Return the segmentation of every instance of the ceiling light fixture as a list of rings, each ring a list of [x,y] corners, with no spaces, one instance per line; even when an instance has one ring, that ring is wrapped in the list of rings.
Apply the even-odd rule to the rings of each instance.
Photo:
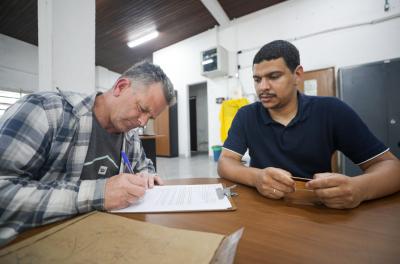
[[[131,48],[135,47],[155,38],[159,35],[159,32],[157,31],[153,31],[155,32],[152,32],[139,38],[128,42],[127,45]]]

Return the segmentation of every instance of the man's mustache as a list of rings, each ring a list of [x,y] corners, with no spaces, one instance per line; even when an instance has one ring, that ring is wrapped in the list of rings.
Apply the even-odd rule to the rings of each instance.
[[[277,95],[273,93],[263,92],[258,95],[259,98],[264,97],[273,97]]]

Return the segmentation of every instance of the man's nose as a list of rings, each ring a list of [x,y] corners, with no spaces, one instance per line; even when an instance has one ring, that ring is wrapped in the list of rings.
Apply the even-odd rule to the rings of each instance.
[[[138,121],[139,119],[140,126],[145,126],[147,123],[150,117],[148,114],[143,114],[139,117]]]
[[[262,90],[268,90],[270,89],[270,85],[267,79],[268,78],[262,78],[259,84],[259,88]]]

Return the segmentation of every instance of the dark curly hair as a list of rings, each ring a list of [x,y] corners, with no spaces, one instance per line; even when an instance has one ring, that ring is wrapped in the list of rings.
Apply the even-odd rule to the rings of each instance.
[[[280,58],[283,58],[288,68],[293,72],[300,63],[300,57],[298,49],[294,45],[287,41],[283,40],[275,40],[265,45],[259,50],[255,56],[253,61],[253,65],[258,64],[265,60],[268,61]]]

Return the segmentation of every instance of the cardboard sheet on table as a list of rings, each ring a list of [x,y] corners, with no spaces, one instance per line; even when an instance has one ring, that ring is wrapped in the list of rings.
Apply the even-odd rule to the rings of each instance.
[[[227,263],[232,263],[241,234],[242,228],[228,237],[220,234],[192,231],[166,227],[134,220],[111,214],[95,212],[68,221],[20,242],[0,250],[0,263],[39,263],[43,264],[52,263],[170,263],[208,263],[212,262]],[[225,252],[225,255],[215,255],[220,251]]]

